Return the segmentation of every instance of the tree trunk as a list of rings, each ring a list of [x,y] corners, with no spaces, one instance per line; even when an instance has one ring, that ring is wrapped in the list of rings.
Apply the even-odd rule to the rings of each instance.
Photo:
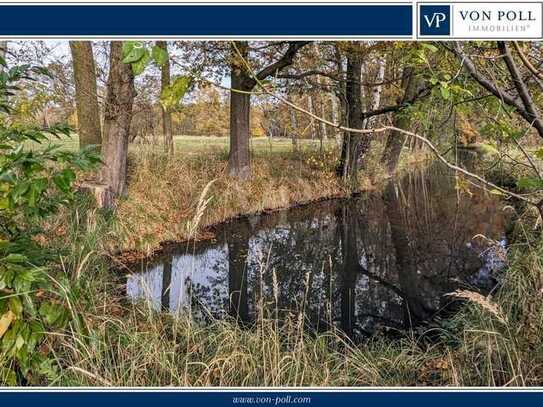
[[[395,170],[397,166],[403,145],[404,145],[406,135],[397,131],[392,131],[388,136],[381,161],[386,167],[389,174],[392,174]],[[419,89],[420,81],[416,76],[412,68],[405,68],[402,75],[402,87],[404,91],[401,103],[405,103],[410,100],[414,99]],[[393,126],[402,129],[407,130],[410,124],[410,117],[400,110],[401,111],[395,113],[393,120]]]
[[[8,41],[0,41],[0,58],[4,59],[5,61],[7,51],[7,47]],[[4,67],[0,66],[0,72],[4,69],[2,68]]]
[[[528,116],[529,116],[531,125],[535,127],[541,136],[543,135],[543,120],[540,116],[537,106],[534,102],[522,76],[505,41],[498,41],[498,47],[504,58],[504,60],[509,71],[515,87],[524,106]]]
[[[364,123],[363,118],[361,94],[359,85],[360,81],[361,63],[360,56],[355,53],[348,54],[347,65],[346,97],[347,121],[347,127],[358,129],[362,129]],[[341,157],[337,169],[337,173],[342,177],[344,181],[350,184],[352,188],[356,188],[357,184],[358,162],[358,158],[365,153],[369,145],[369,136],[356,133],[345,132],[343,139]]]
[[[319,99],[320,103],[320,112],[321,118],[326,118],[325,99],[326,93],[322,85],[326,83],[326,79],[324,79],[318,74],[317,79],[318,88],[321,94]],[[322,141],[327,139],[327,126],[324,122],[320,122],[320,129],[321,151],[322,149]],[[321,54],[317,42],[314,45],[314,52],[318,59],[321,59]]]
[[[321,130],[320,128],[322,139],[327,142],[328,137],[327,130],[327,126],[324,122],[320,122]],[[321,94],[320,106],[321,108],[321,116],[322,118],[326,118],[326,112],[325,103]]]
[[[337,85],[334,96],[332,99],[332,106],[334,117],[334,122],[342,125],[346,124],[347,109],[345,99],[346,81],[342,80]],[[334,54],[336,66],[336,73],[338,78],[344,78],[346,74],[346,66],[345,59],[338,45],[336,45]],[[342,132],[337,129],[334,129],[337,144],[338,148],[342,148],[343,142]],[[337,102],[339,99],[339,105]]]
[[[292,144],[294,152],[297,152],[298,148],[297,141],[297,137],[298,125],[297,121],[296,112],[294,109],[290,108],[289,110],[290,114],[290,127]]]
[[[108,185],[103,184],[94,182],[81,182],[78,188],[79,192],[87,193],[93,196],[95,200],[96,206],[99,208],[112,208],[114,205],[114,198],[111,190]]]
[[[101,133],[100,114],[97,96],[96,73],[95,65],[92,48],[92,43],[89,41],[70,41],[70,46],[72,57],[76,95],[76,101],[78,125],[79,144],[80,148],[90,145],[97,145],[99,149],[101,143]]]
[[[247,41],[234,41],[231,46],[231,82],[230,103],[230,148],[228,170],[230,175],[244,181],[251,176],[249,143],[250,139],[250,93],[258,82],[276,74],[293,63],[293,58],[300,49],[309,43],[309,41],[291,41],[287,50],[278,60],[266,66],[252,76],[246,66],[249,46]]]
[[[125,194],[126,190],[127,164],[127,158],[133,102],[135,96],[134,81],[134,76],[131,66],[122,62],[122,42],[112,41],[110,45],[110,67],[107,86],[107,96],[104,117],[104,134],[102,146],[102,152],[104,164],[101,173],[102,181],[110,187],[113,194],[117,197]]]
[[[339,124],[340,120],[340,113],[338,110],[338,104],[337,97],[335,93],[331,93],[331,104],[332,122],[335,124]],[[335,127],[332,131],[332,133],[336,141],[338,148],[341,147],[341,134]]]
[[[371,110],[367,107],[372,105],[366,92],[365,86],[362,83],[363,80],[367,78],[367,74],[366,65],[363,61],[361,65],[360,80],[360,84],[361,102],[362,110],[364,111]],[[367,120],[365,120],[364,123],[364,128],[366,128],[366,124]]]
[[[377,85],[372,89],[370,105],[369,109],[367,109],[371,111],[376,110],[379,108],[381,102],[382,86],[381,84],[384,78],[386,64],[384,59],[380,59],[378,63],[379,67],[377,75],[375,81],[378,85]],[[371,128],[376,117],[374,116],[369,118],[365,121],[364,128]]]
[[[163,130],[164,144],[165,152],[172,155],[174,151],[173,135],[172,130],[172,122],[171,113],[168,107],[162,106],[162,126]],[[167,41],[157,41],[156,46],[164,50],[168,56],[164,64],[161,68],[161,93],[170,85],[170,63],[167,45]]]
[[[248,43],[244,41],[237,41],[232,44],[231,59],[231,79],[230,104],[230,148],[228,166],[229,175],[246,181],[251,176],[250,161],[250,151],[249,147],[250,135],[250,94],[237,92],[236,90],[243,92],[250,92],[252,87],[245,85],[251,79],[246,71],[242,58],[246,60],[248,53]]]
[[[319,136],[318,131],[318,127],[313,117],[310,116],[311,137],[312,141],[315,137],[315,136]],[[310,94],[308,97],[308,110],[311,114],[315,115],[314,108],[313,98]]]

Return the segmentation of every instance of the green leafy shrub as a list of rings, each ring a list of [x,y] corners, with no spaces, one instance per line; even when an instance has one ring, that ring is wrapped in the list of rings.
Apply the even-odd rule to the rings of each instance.
[[[9,119],[12,112],[11,104],[21,90],[20,85],[26,81],[36,81],[48,74],[44,69],[27,65],[17,66],[9,69],[0,57],[0,384],[14,385],[38,382],[43,377],[52,379],[55,374],[55,368],[46,350],[40,348],[47,332],[64,327],[71,317],[62,296],[53,290],[55,280],[50,269],[54,257],[36,238],[45,219],[73,200],[76,171],[93,169],[99,162],[98,156],[89,148],[76,153],[63,151],[57,146],[48,143],[51,137],[70,136],[70,127],[59,125],[45,129],[16,125]],[[40,148],[30,148],[31,144],[37,144]]]

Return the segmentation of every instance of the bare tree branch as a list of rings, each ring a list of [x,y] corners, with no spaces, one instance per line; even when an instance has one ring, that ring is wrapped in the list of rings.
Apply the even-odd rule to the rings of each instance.
[[[519,56],[523,63],[534,76],[541,80],[543,80],[543,73],[539,72],[531,63],[523,52],[518,43],[517,42],[513,42],[513,44]]]
[[[528,92],[515,64],[507,47],[501,51],[506,51],[511,59],[504,55],[507,66],[513,79],[513,81],[521,99],[520,101],[508,92],[503,90],[493,81],[487,78],[477,70],[473,62],[462,50],[460,44],[456,42],[453,48],[447,48],[463,61],[465,67],[470,74],[481,86],[508,105],[515,108],[520,115],[529,123],[532,123],[538,132],[539,136],[543,138],[543,123],[533,106],[533,102],[528,104],[530,108],[524,104],[532,100],[528,93],[528,99],[525,101],[526,94],[523,95],[522,86],[524,91]]]
[[[530,121],[537,130],[542,138],[543,136],[543,121],[540,116],[536,106],[534,103],[529,91],[511,54],[510,50],[505,41],[498,41],[498,47],[503,54],[505,62],[513,80],[514,84],[527,112],[531,117]]]
[[[246,84],[247,88],[251,89],[258,83],[256,82],[264,80],[270,76],[275,75],[280,71],[286,67],[292,64],[295,56],[300,49],[312,41],[296,41],[294,42],[290,42],[288,48],[279,60],[265,67],[260,71],[253,76]]]

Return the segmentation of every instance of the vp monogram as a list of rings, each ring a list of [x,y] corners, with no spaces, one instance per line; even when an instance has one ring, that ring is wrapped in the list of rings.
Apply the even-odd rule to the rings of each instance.
[[[442,22],[446,21],[447,17],[446,13],[438,12],[437,13],[433,13],[431,17],[428,15],[423,15],[424,19],[429,27],[434,27],[438,29],[439,29]]]
[[[421,36],[450,36],[451,18],[451,5],[429,5],[425,4],[420,6],[419,11],[419,27]]]

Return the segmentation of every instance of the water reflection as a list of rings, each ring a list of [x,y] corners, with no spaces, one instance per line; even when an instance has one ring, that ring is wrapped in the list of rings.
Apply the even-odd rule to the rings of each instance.
[[[289,314],[303,314],[314,330],[327,330],[332,323],[353,337],[363,337],[384,326],[403,328],[419,324],[430,319],[447,305],[448,299],[442,295],[461,287],[474,286],[483,289],[492,287],[495,273],[501,266],[500,247],[489,248],[488,239],[503,241],[505,221],[499,202],[481,190],[461,195],[455,187],[455,179],[446,169],[436,166],[426,170],[417,170],[410,173],[399,182],[391,183],[381,193],[371,193],[356,199],[318,203],[308,207],[238,220],[224,226],[218,233],[215,241],[182,245],[159,258],[141,264],[141,271],[128,276],[127,293],[133,300],[146,299],[157,309],[166,309],[173,313],[190,312],[199,320],[231,316],[243,323],[250,323],[261,311],[268,317],[284,318]]]

